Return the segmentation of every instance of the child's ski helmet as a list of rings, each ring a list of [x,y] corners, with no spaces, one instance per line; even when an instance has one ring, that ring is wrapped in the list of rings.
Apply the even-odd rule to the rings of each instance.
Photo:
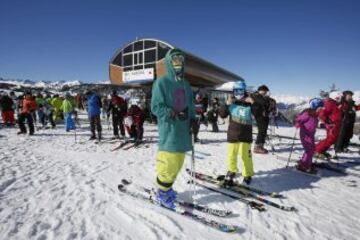
[[[323,100],[319,98],[314,98],[309,101],[310,108],[315,110],[320,107],[323,107],[324,105]]]
[[[245,82],[243,81],[238,81],[234,83],[233,88],[233,93],[235,98],[239,100],[240,99],[241,99],[245,96],[246,86]]]

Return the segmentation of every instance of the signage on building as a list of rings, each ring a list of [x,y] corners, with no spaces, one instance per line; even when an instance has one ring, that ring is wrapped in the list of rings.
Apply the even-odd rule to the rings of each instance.
[[[137,70],[123,72],[123,82],[130,82],[142,80],[153,80],[154,78],[154,69],[152,68],[147,68],[143,69]]]

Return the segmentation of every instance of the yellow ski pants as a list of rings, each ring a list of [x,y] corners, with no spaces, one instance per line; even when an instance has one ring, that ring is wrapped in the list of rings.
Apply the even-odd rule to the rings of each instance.
[[[238,173],[237,162],[237,157],[239,154],[242,159],[243,165],[242,172],[242,176],[246,177],[255,175],[254,174],[253,168],[253,164],[251,152],[251,144],[249,143],[240,142],[236,143],[228,143],[228,154],[227,163],[228,171],[236,173],[237,171]]]
[[[157,155],[156,169],[157,173],[157,183],[160,189],[164,190],[165,191],[171,188],[176,179],[177,176],[183,165],[185,157],[185,153],[181,152],[175,152],[159,151]]]

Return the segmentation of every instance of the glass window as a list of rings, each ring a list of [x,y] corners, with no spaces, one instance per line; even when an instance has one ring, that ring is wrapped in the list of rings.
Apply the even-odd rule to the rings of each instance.
[[[128,53],[133,51],[133,45],[132,44],[128,46],[123,50],[123,53]]]
[[[156,46],[156,42],[155,41],[151,41],[147,40],[149,41],[145,41],[145,49],[152,48],[154,48]]]
[[[137,63],[142,64],[143,62],[143,52],[140,52],[139,55],[139,62]]]
[[[133,55],[131,54],[124,56],[124,66],[129,66],[133,65]]]
[[[145,51],[145,63],[154,62],[156,61],[156,50],[149,50]]]
[[[145,49],[143,47],[143,41],[137,41],[139,42],[135,42],[134,45],[134,51],[137,51]]]
[[[115,58],[112,63],[113,64],[120,66],[122,66],[122,52],[120,52]]]
[[[125,69],[124,67],[124,72],[133,70],[133,68],[131,67],[126,67]]]
[[[146,64],[144,68],[154,68],[155,70],[155,64]]]
[[[159,42],[158,47],[158,56],[157,60],[160,60],[164,58],[166,54],[170,49],[167,45],[164,44]]]
[[[138,54],[134,54],[134,64],[136,65],[138,62]]]
[[[137,65],[139,66],[134,66],[134,70],[136,70],[143,69],[143,65]]]

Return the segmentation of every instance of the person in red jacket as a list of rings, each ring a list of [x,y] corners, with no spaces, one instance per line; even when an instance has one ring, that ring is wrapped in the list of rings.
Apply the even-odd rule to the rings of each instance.
[[[108,118],[109,118],[111,112],[112,116],[113,131],[114,137],[113,135],[113,139],[120,138],[119,134],[119,130],[120,128],[120,133],[123,139],[125,137],[124,118],[126,114],[127,109],[126,102],[123,98],[117,95],[117,91],[115,90],[114,89],[111,96],[111,100],[108,106],[107,111]]]
[[[26,92],[23,100],[22,101],[22,107],[18,122],[20,130],[17,134],[26,134],[27,130],[25,126],[25,121],[26,119],[29,129],[29,135],[33,135],[34,133],[34,120],[32,114],[35,112],[36,108],[36,103],[32,96],[31,92]]]
[[[340,133],[342,117],[341,116],[341,110],[338,108],[337,103],[334,99],[332,99],[328,97],[324,100],[324,107],[320,109],[319,114],[319,118],[321,122],[325,124],[326,130],[326,138],[317,143],[315,150],[316,154],[316,157],[323,158],[329,158],[330,154],[326,152],[337,140],[339,133]]]
[[[143,127],[144,121],[144,115],[142,111],[139,106],[135,103],[131,103],[131,104],[127,112],[127,116],[125,120],[125,124],[127,131],[130,136],[130,138],[133,138],[135,142],[135,145],[141,144],[142,140],[144,131]]]
[[[2,117],[4,122],[7,126],[11,126],[15,125],[14,108],[13,109],[14,103],[11,97],[6,93],[0,98],[0,106],[2,113]]]

